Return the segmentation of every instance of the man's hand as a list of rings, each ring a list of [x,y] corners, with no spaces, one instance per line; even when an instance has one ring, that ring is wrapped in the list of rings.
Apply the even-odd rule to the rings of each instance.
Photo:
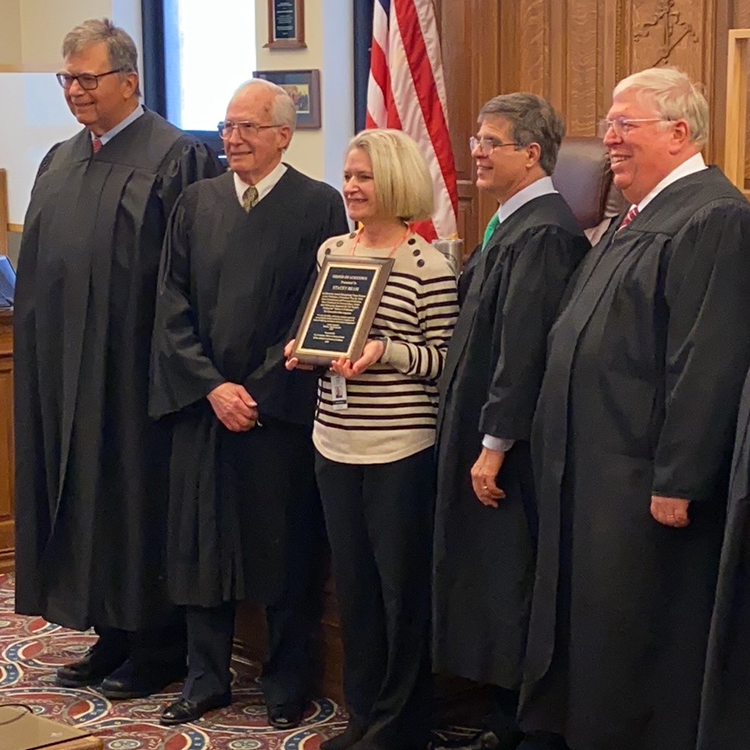
[[[361,356],[356,362],[352,363],[347,359],[343,358],[332,362],[331,369],[337,374],[349,379],[363,373],[372,365],[378,362],[385,352],[385,345],[383,341],[371,339],[366,342]]]
[[[479,457],[471,469],[471,478],[474,491],[480,502],[486,506],[496,508],[498,507],[498,501],[505,498],[505,492],[497,487],[496,480],[504,462],[505,453],[496,451],[483,447]]]
[[[226,428],[233,432],[242,432],[247,431],[254,427],[258,418],[257,404],[242,385],[228,382],[220,385],[210,392],[207,397],[217,417]]]
[[[676,528],[683,528],[689,525],[690,521],[688,513],[688,509],[690,501],[678,498],[671,498],[659,496],[652,496],[651,501],[651,514],[655,520],[664,525]]]
[[[296,339],[291,339],[284,348],[284,355],[286,359],[285,368],[290,371],[297,369],[307,371],[311,371],[315,368],[313,365],[300,363],[299,359],[292,356],[292,353]]]

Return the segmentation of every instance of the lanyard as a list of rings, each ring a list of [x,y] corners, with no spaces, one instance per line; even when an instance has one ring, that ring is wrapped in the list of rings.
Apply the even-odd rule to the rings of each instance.
[[[406,231],[404,235],[398,242],[390,251],[386,257],[391,258],[395,253],[398,248],[404,243],[411,232],[410,228],[407,225]],[[357,247],[359,243],[361,237],[364,230],[363,226],[359,231],[350,251],[350,255],[354,256]]]

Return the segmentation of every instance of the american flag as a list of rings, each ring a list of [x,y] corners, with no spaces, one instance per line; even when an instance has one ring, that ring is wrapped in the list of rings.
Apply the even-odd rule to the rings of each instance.
[[[432,0],[375,0],[370,70],[367,93],[366,128],[392,128],[404,131],[416,141],[426,159],[435,187],[435,212],[431,219],[413,227],[428,240],[455,237],[458,199],[454,161],[449,133],[445,89],[436,19]]]

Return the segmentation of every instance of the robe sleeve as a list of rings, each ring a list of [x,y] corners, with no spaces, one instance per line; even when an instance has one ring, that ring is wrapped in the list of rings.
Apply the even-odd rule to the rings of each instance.
[[[154,419],[178,411],[204,398],[216,387],[226,381],[206,354],[199,337],[191,296],[190,281],[190,249],[184,195],[179,198],[170,218],[165,238],[158,285],[152,349],[149,412]]]
[[[545,368],[547,336],[554,320],[567,285],[575,269],[588,248],[588,242],[582,237],[573,235],[559,227],[550,226],[530,230],[527,238],[519,243],[521,250],[513,268],[507,295],[498,300],[500,306],[495,317],[495,335],[500,335],[499,356],[480,418],[479,431],[486,435],[510,440],[529,440],[532,421]]]
[[[740,200],[714,204],[699,213],[673,240],[665,284],[665,294],[669,315],[667,331],[665,371],[665,415],[655,452],[652,494],[698,501],[712,499],[721,480],[721,474],[730,459],[740,397],[750,358],[750,205]]]

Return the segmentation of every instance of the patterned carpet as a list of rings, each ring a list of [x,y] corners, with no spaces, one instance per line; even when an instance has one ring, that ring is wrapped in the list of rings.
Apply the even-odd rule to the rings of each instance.
[[[94,635],[67,630],[38,618],[21,617],[13,613],[13,577],[0,573],[0,703],[19,702],[29,704],[38,714],[84,728],[100,737],[105,750],[317,750],[322,740],[341,731],[345,717],[341,708],[332,700],[322,699],[311,703],[301,727],[290,731],[279,731],[267,725],[265,709],[257,681],[258,665],[237,658],[233,662],[233,704],[227,708],[211,712],[196,723],[170,728],[160,726],[159,717],[163,708],[178,697],[180,685],[172,685],[168,692],[139,700],[113,702],[106,699],[93,688],[71,689],[58,687],[55,683],[55,670],[60,665],[80,657],[94,640]]]

